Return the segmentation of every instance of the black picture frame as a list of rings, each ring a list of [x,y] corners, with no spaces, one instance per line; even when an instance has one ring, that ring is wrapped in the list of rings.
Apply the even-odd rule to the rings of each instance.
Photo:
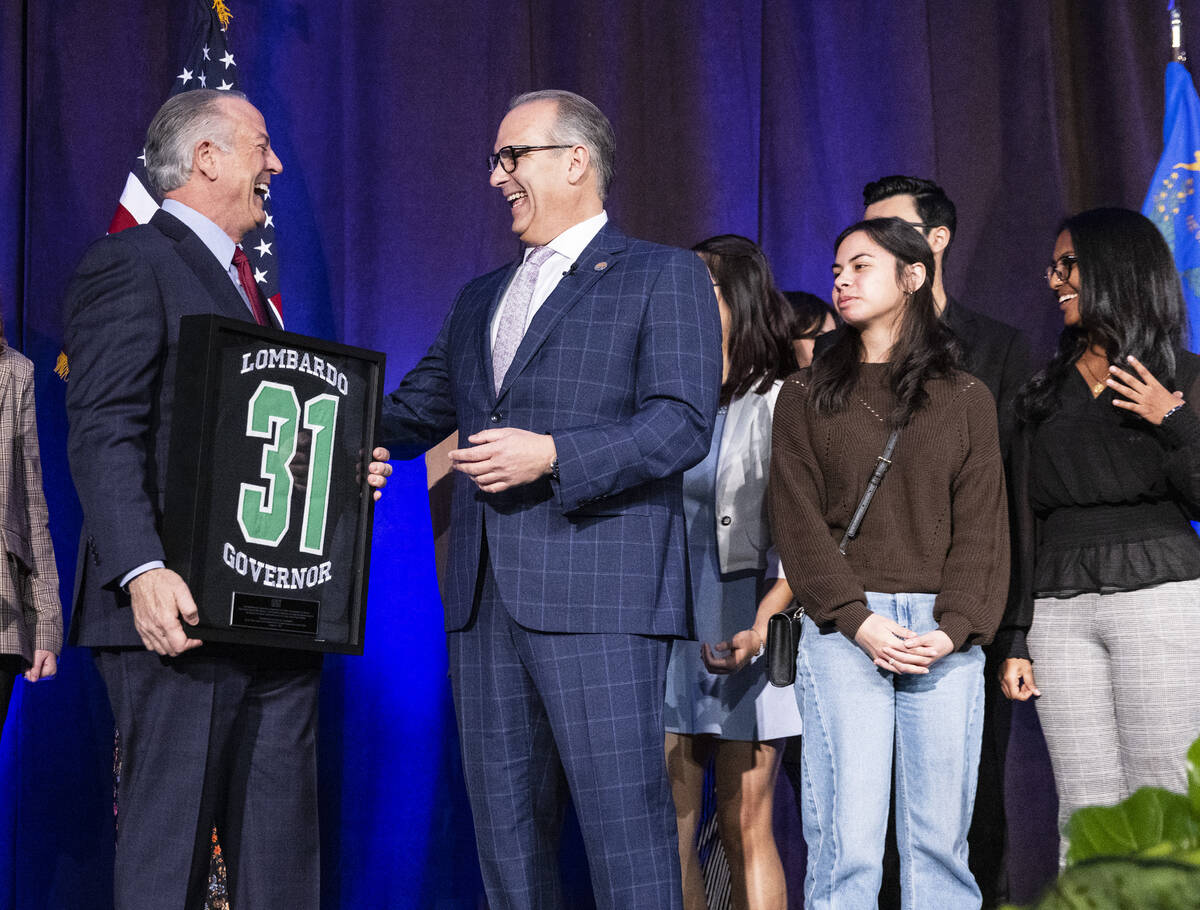
[[[351,654],[363,654],[374,497],[366,478],[382,404],[385,354],[214,315],[195,315],[181,318],[162,538],[169,566],[187,581],[201,616],[198,626],[183,625],[188,636],[207,641]]]

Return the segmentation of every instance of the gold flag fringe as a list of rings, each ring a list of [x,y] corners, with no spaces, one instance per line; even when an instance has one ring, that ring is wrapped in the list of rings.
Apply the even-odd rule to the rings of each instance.
[[[54,371],[63,381],[67,381],[69,376],[69,365],[67,356],[64,351],[59,353]]]
[[[213,0],[212,7],[219,20],[222,30],[227,29],[232,15],[226,4],[225,0]]]

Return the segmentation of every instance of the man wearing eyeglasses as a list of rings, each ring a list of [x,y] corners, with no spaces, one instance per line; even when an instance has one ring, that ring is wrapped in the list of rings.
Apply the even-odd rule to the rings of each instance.
[[[997,402],[1000,438],[1007,470],[1010,443],[1015,426],[1014,397],[1029,375],[1029,345],[1019,329],[966,307],[944,289],[944,261],[957,229],[956,207],[938,183],[922,178],[894,174],[869,183],[863,188],[864,217],[896,217],[908,222],[926,237],[934,256],[933,298],[943,321],[951,328],[962,346],[966,369],[985,384]],[[990,648],[984,648],[989,655],[985,669],[985,723],[974,815],[969,836],[970,866],[983,893],[983,907],[994,907],[1007,899],[1007,871],[1005,867],[1006,825],[1003,798],[1003,782],[1012,706],[998,691],[999,658],[990,657]],[[899,893],[894,864],[896,860],[890,839],[880,908],[899,907]],[[830,333],[817,339],[816,354],[826,349],[834,335]]]
[[[450,668],[465,771],[485,887],[493,908],[561,908],[557,841],[566,787],[580,819],[598,908],[682,908],[674,810],[665,768],[662,712],[668,639],[687,634],[687,594],[681,474],[708,452],[721,379],[721,328],[708,273],[695,254],[626,237],[608,221],[603,204],[613,173],[613,132],[605,116],[587,100],[568,92],[544,91],[516,97],[502,121],[487,166],[525,249],[519,260],[466,284],[429,352],[385,401],[381,435],[400,457],[414,457],[457,429],[463,445],[449,454],[455,475],[444,599]]]

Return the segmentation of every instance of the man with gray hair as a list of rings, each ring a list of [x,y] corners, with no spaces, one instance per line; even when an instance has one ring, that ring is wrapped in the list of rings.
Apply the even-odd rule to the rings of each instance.
[[[682,908],[675,815],[665,767],[663,709],[669,639],[687,635],[688,594],[681,476],[709,451],[721,380],[721,327],[710,276],[695,254],[628,238],[608,221],[603,204],[613,173],[613,132],[605,116],[587,100],[566,91],[543,91],[517,97],[500,124],[489,163],[490,181],[509,207],[512,230],[527,247],[519,260],[466,284],[428,353],[384,402],[381,439],[412,458],[458,429],[448,560],[443,589],[450,668],[464,768],[489,906],[521,910],[562,908],[557,848],[567,787],[580,820],[597,908]]]
[[[148,223],[102,238],[88,249],[69,286],[65,306],[65,348],[72,365],[66,401],[69,422],[68,455],[84,518],[70,641],[92,648],[120,733],[122,761],[114,891],[117,910],[203,907],[206,893],[213,824],[220,832],[232,904],[236,908],[319,908],[319,885],[315,729],[320,659],[311,653],[205,644],[185,636],[182,623],[197,624],[198,612],[186,582],[167,565],[160,540],[181,315],[212,313],[280,328],[277,317],[261,296],[238,242],[264,220],[263,197],[281,168],[260,113],[239,93],[198,90],[172,96],[154,117],[146,139],[146,170],[164,204]],[[372,464],[370,484],[379,488],[390,469]]]

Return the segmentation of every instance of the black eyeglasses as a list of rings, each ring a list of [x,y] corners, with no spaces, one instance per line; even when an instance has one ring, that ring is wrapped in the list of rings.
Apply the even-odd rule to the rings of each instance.
[[[1066,254],[1053,262],[1047,268],[1045,272],[1045,278],[1048,283],[1057,278],[1060,282],[1065,283],[1069,281],[1074,267],[1078,260],[1074,254]]]
[[[489,173],[493,172],[498,164],[502,166],[506,173],[511,173],[515,170],[518,158],[528,153],[540,150],[565,149],[574,147],[570,145],[543,145],[539,146],[509,145],[502,148],[488,156],[488,169]]]

